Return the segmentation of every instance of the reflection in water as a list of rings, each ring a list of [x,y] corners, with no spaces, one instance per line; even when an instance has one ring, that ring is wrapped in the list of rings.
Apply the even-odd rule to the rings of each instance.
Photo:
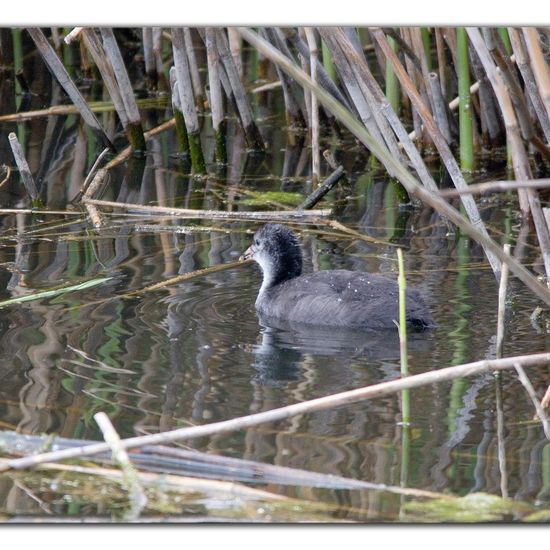
[[[400,359],[398,330],[367,331],[353,330],[340,327],[332,327],[309,325],[260,316],[261,334],[261,343],[253,348],[255,359],[253,366],[258,372],[258,376],[254,378],[255,382],[266,384],[299,379],[300,363],[307,354],[320,357],[332,356],[340,358],[339,368],[343,370],[349,367],[351,362],[359,360],[374,360],[384,362],[395,362]],[[428,330],[421,333],[409,333],[409,351],[427,353],[430,346],[431,334]]]

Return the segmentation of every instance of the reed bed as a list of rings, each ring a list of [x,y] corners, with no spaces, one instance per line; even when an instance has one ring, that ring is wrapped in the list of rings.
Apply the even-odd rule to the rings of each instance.
[[[547,28],[368,28],[360,30],[351,27],[295,28],[143,28],[136,34],[142,56],[145,93],[170,106],[150,125],[136,96],[137,84],[127,62],[124,41],[117,30],[78,27],[66,33],[64,46],[57,31],[26,28],[28,36],[84,121],[104,147],[74,200],[87,210],[87,220],[96,231],[102,230],[105,211],[120,210],[168,219],[222,220],[253,222],[270,220],[305,221],[331,228],[348,237],[372,242],[371,238],[330,219],[334,210],[315,206],[342,181],[355,182],[330,155],[319,155],[324,143],[336,135],[356,139],[370,159],[401,183],[413,206],[421,202],[431,207],[452,230],[456,226],[480,245],[496,278],[500,283],[496,358],[409,376],[404,312],[406,283],[402,251],[398,250],[401,306],[400,331],[402,373],[399,379],[216,423],[121,440],[104,414],[95,415],[107,443],[85,444],[65,450],[0,461],[0,471],[27,468],[66,459],[88,457],[111,451],[122,472],[119,477],[134,503],[129,517],[136,519],[147,502],[143,473],[138,471],[125,450],[215,435],[397,393],[402,394],[403,448],[409,450],[410,392],[420,387],[498,370],[514,369],[529,396],[548,438],[550,430],[544,409],[550,399],[539,401],[524,369],[550,362],[550,353],[505,358],[504,315],[508,274],[516,275],[540,301],[550,307],[550,233],[540,192],[550,185],[544,175],[550,155],[550,87]],[[250,158],[260,157],[269,146],[258,120],[258,105],[266,94],[278,94],[284,105],[288,140],[307,139],[311,150],[309,176],[303,190],[304,200],[295,208],[255,211],[183,208],[101,199],[100,194],[109,184],[110,170],[148,151],[152,137],[175,128],[179,158],[190,179],[211,183],[219,167],[228,164],[228,127],[240,133]],[[479,193],[516,192],[522,221],[533,225],[546,276],[543,282],[497,241],[500,235],[485,226],[479,207]],[[82,72],[95,69],[127,138],[127,147],[115,151],[115,131],[104,128],[60,58],[59,48],[79,48]],[[27,164],[23,147],[13,132],[9,137],[19,174],[34,209],[13,209],[9,212],[41,212],[40,191]],[[476,170],[483,158],[503,151],[505,145],[510,163],[506,181],[485,181]],[[134,297],[224,269],[238,268],[243,263],[233,262],[186,274],[105,300]],[[109,280],[96,278],[77,285],[59,287],[0,303],[1,308],[78,291]],[[65,110],[44,110],[37,113],[18,112],[1,118],[16,122],[28,118],[59,115]],[[210,120],[215,147],[207,147],[205,120]],[[443,190],[443,178],[433,177],[439,168],[455,188]],[[14,47],[13,68],[19,65],[21,53]],[[18,83],[24,94],[30,92],[21,74]],[[400,480],[407,485],[407,469],[403,467]],[[118,154],[105,163],[108,153]],[[468,185],[474,175],[478,183]]]

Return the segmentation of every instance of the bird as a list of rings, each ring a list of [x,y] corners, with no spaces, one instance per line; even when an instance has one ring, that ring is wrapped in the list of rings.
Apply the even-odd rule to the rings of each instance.
[[[239,259],[243,260],[252,259],[259,264],[264,277],[255,304],[256,310],[261,317],[311,325],[328,326],[356,329],[396,329],[399,316],[399,288],[397,282],[385,276],[364,272],[339,269],[335,270],[322,270],[312,273],[302,274],[303,260],[299,240],[291,229],[281,224],[266,224],[255,232],[252,243]],[[420,330],[432,328],[435,324],[420,292],[412,287],[406,290],[406,322],[408,327]]]

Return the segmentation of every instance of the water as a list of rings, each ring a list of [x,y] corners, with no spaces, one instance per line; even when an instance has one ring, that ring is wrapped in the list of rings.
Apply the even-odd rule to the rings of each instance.
[[[258,224],[244,221],[195,223],[212,229],[194,234],[136,231],[136,224],[181,225],[186,221],[108,214],[103,230],[94,232],[83,216],[4,214],[0,220],[0,300],[98,277],[112,277],[108,282],[87,290],[4,308],[0,320],[0,427],[26,434],[56,433],[64,437],[102,440],[92,414],[106,411],[122,438],[229,419],[397,378],[400,374],[398,333],[364,333],[301,327],[267,326],[258,319],[253,305],[262,278],[256,265],[248,264],[198,277],[174,286],[122,299],[117,296],[175,276],[211,266],[233,262],[246,248]],[[550,507],[550,448],[539,422],[533,421],[533,406],[514,373],[502,374],[506,478],[498,459],[496,380],[491,374],[413,389],[410,433],[403,432],[398,394],[227,434],[191,440],[184,445],[206,452],[374,482],[463,495],[480,491],[501,496],[503,488],[512,499]],[[411,375],[495,356],[497,285],[478,246],[462,235],[448,235],[444,223],[428,209],[399,206],[399,188],[387,182],[382,170],[370,167],[362,149],[353,143],[343,145],[327,140],[337,150],[352,182],[329,195],[338,220],[352,228],[392,244],[369,243],[315,223],[295,223],[303,244],[306,271],[336,268],[367,270],[397,278],[395,244],[404,248],[408,284],[421,288],[438,325],[433,331],[410,335],[409,360]],[[249,191],[302,191],[309,188],[307,150],[288,144],[277,120],[266,119],[261,128],[271,148],[264,160],[245,155],[240,134],[230,138],[229,165],[223,175],[203,181],[188,179],[174,156],[175,140],[171,132],[151,141],[145,161],[134,159],[114,170],[102,198],[109,200],[201,208],[254,209],[239,204]],[[74,116],[2,126],[2,136],[17,130],[25,144],[32,172],[38,174],[48,209],[80,209],[69,204],[100,150]],[[301,488],[272,485],[263,488],[286,495],[340,505],[338,519],[402,521],[403,497],[386,493]],[[529,317],[538,303],[519,281],[512,279],[510,286],[514,297],[507,325],[506,356],[548,351],[549,338],[544,325],[535,327]],[[492,232],[516,238],[519,228],[512,197],[481,201],[483,214]],[[8,517],[45,515],[41,505],[6,477],[0,484],[0,511]],[[28,205],[16,176],[0,192],[4,208]],[[92,502],[76,511],[69,504],[61,505],[47,518],[106,514]],[[540,398],[548,386],[550,368],[546,366],[527,371]],[[530,237],[523,261],[542,271]],[[3,162],[12,164],[6,137],[0,144]],[[163,110],[148,113],[148,127],[163,119]],[[112,123],[112,115],[102,115],[104,124]]]

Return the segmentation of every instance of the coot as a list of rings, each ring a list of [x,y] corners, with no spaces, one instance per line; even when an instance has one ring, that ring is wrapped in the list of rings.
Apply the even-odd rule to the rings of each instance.
[[[394,321],[399,319],[398,308],[399,294],[397,282],[383,276],[348,270],[325,270],[302,275],[302,254],[297,237],[288,227],[278,224],[266,224],[255,233],[252,244],[240,258],[244,259],[253,258],[260,266],[263,273],[263,281],[255,304],[258,312],[263,318],[273,318],[300,323],[360,329],[385,329],[396,328]],[[419,292],[413,289],[407,289],[406,294],[407,325],[419,329],[425,329],[434,326],[432,318]]]

